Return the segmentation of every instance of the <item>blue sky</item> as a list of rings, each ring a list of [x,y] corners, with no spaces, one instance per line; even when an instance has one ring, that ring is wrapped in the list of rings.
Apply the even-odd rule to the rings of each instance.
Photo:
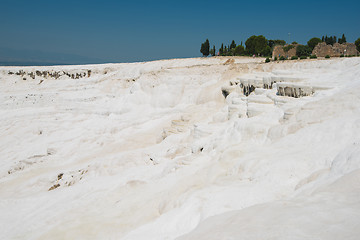
[[[33,52],[34,60],[37,56],[34,52],[49,53],[49,58],[54,57],[58,54],[67,55],[63,59],[69,63],[78,56],[84,56],[83,60],[77,61],[104,62],[128,62],[172,58],[194,57],[201,56],[200,45],[207,37],[210,41],[211,46],[215,44],[217,49],[222,43],[229,44],[233,39],[238,43],[245,40],[252,35],[263,35],[269,39],[283,39],[288,41],[288,33],[291,32],[291,41],[295,41],[305,44],[312,36],[335,35],[340,37],[344,32],[349,42],[353,42],[360,37],[359,17],[360,1],[261,1],[190,1],[186,0],[178,1],[144,1],[140,0],[122,1],[102,0],[104,1],[62,0],[33,1],[27,0],[0,0],[1,6],[0,13],[0,48],[9,55],[12,50],[20,50],[25,53]],[[16,59],[22,58],[17,51]]]

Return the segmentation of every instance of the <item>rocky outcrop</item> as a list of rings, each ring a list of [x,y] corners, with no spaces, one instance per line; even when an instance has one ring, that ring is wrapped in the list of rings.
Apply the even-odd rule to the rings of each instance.
[[[318,57],[326,57],[324,56],[328,55],[331,57],[338,57],[341,55],[358,55],[359,53],[356,48],[356,45],[353,43],[344,43],[342,44],[336,43],[333,45],[328,45],[324,42],[320,43],[316,46],[315,47],[312,53],[312,54],[317,56]]]

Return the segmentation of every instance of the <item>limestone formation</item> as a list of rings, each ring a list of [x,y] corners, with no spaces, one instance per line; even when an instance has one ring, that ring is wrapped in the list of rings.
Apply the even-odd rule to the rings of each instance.
[[[281,96],[285,96],[297,98],[301,97],[308,96],[312,95],[314,93],[314,89],[310,86],[306,86],[306,85],[284,82],[282,83],[278,83],[277,86],[277,94]]]

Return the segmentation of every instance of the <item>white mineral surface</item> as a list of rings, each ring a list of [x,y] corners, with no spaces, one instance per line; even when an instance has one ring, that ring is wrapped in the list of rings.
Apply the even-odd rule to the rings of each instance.
[[[0,67],[0,239],[86,239],[207,240],[322,239],[326,240],[359,239],[360,229],[360,58],[277,62],[264,64],[264,59],[215,57],[211,58],[177,59],[141,63],[42,67]],[[290,97],[279,95],[277,86],[307,88],[305,96]],[[246,83],[251,91],[249,96],[244,95],[239,82]],[[272,87],[261,88],[262,83],[274,83]]]

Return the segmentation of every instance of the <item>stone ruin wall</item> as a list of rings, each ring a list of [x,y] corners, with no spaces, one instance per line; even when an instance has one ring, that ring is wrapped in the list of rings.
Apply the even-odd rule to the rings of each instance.
[[[283,47],[287,46],[289,45],[281,46],[283,45],[278,45],[276,46],[275,46],[273,51],[272,58],[274,59],[275,57],[279,58],[279,56],[283,56],[288,58],[292,58],[291,57],[296,55],[296,49],[297,45],[294,45],[294,48],[291,49],[287,52],[284,51]]]
[[[324,56],[328,55],[331,57],[340,57],[340,55],[359,55],[359,53],[356,48],[356,45],[353,43],[344,43],[342,44],[336,43],[333,45],[328,45],[324,42],[317,44],[314,49],[312,53],[312,55],[316,55],[318,57],[326,57]],[[287,53],[283,49],[284,46],[278,45],[274,47],[273,53],[272,56],[274,60],[275,57],[279,58],[279,56],[283,56],[289,58],[296,55],[296,49],[297,45],[294,45],[294,48],[290,49]]]
[[[324,56],[328,55],[331,57],[340,57],[340,55],[358,55],[359,53],[356,48],[356,45],[353,43],[344,43],[342,44],[336,43],[333,45],[328,45],[324,42],[320,43],[316,46],[315,47],[312,53],[312,54],[317,56],[320,57],[326,57]]]

